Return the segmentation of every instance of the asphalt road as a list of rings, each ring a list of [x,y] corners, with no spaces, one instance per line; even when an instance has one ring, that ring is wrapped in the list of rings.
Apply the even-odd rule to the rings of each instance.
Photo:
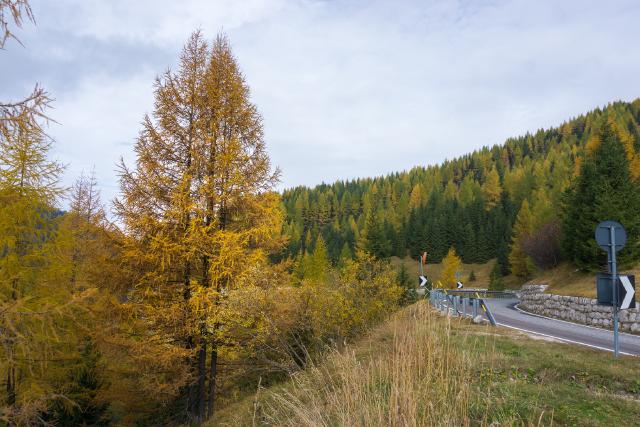
[[[603,329],[581,325],[564,321],[550,319],[528,314],[517,310],[514,306],[520,301],[516,299],[485,299],[485,303],[490,307],[498,325],[557,339],[566,342],[583,345],[613,352],[613,332]],[[640,356],[640,336],[620,332],[619,337],[621,354]]]

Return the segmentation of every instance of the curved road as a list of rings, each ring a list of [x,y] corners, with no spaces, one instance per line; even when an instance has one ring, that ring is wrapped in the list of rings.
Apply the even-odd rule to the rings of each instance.
[[[514,306],[520,301],[516,299],[492,299],[486,298],[485,302],[490,308],[498,325],[553,338],[570,343],[578,344],[609,351],[613,351],[613,332],[608,330],[586,326],[564,321],[551,319],[525,313],[517,310]],[[621,354],[640,356],[640,336],[620,332],[619,336],[620,350]]]

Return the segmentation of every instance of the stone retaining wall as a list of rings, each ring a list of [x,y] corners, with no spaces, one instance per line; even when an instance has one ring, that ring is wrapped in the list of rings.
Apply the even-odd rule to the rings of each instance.
[[[612,328],[612,307],[597,305],[595,299],[583,297],[564,296],[544,293],[546,285],[526,285],[518,292],[521,302],[519,307],[526,311],[550,317],[609,329]],[[640,333],[640,309],[635,309],[620,310],[620,331]]]

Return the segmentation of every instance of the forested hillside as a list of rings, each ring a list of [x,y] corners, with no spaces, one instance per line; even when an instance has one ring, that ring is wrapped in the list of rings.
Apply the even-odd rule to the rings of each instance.
[[[407,172],[394,173],[383,177],[323,184],[314,188],[298,187],[283,192],[283,201],[287,216],[283,231],[289,236],[286,256],[302,258],[302,254],[312,251],[321,236],[334,263],[359,247],[380,257],[418,255],[427,250],[429,262],[440,262],[450,247],[454,247],[464,262],[483,262],[497,257],[504,275],[512,266],[515,272],[524,276],[537,266],[544,267],[557,263],[562,255],[561,249],[563,213],[568,187],[580,173],[581,162],[590,148],[592,152],[597,148],[604,127],[611,128],[613,136],[626,153],[626,164],[619,164],[619,168],[628,170],[633,177],[640,175],[640,98],[630,103],[616,102],[568,121],[558,127],[508,139],[504,144],[486,147],[436,166],[416,167]]]

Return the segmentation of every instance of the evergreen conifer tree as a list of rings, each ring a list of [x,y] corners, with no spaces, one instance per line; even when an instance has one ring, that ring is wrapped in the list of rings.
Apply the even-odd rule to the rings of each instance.
[[[353,254],[348,243],[349,242],[345,242],[341,250],[339,258],[339,265],[344,265],[345,262],[353,259]]]
[[[506,241],[502,240],[498,248],[497,259],[497,263],[500,267],[500,271],[502,276],[506,276],[506,275],[510,274],[511,270],[508,255],[509,257],[508,245]]]
[[[397,275],[396,279],[399,286],[404,289],[404,293],[401,299],[401,304],[409,304],[415,302],[417,299],[417,295],[415,283],[411,279],[405,264],[401,263],[397,271]]]
[[[497,262],[492,269],[490,276],[489,290],[494,290],[499,291],[504,290],[505,287],[501,272],[501,267]]]
[[[567,257],[583,270],[596,270],[606,268],[606,253],[598,247],[594,237],[594,230],[598,223],[605,220],[615,220],[622,224],[627,232],[627,243],[625,248],[618,253],[618,261],[623,268],[631,266],[640,259],[640,187],[637,179],[633,178],[630,171],[628,158],[621,140],[609,123],[605,122],[601,126],[592,153],[586,153],[581,165],[579,175],[568,189],[565,196],[563,227],[563,248]]]
[[[370,212],[366,219],[364,232],[362,237],[361,246],[363,250],[377,258],[385,258],[389,256],[391,251],[391,243],[386,235],[384,226],[379,220],[374,212]]]

